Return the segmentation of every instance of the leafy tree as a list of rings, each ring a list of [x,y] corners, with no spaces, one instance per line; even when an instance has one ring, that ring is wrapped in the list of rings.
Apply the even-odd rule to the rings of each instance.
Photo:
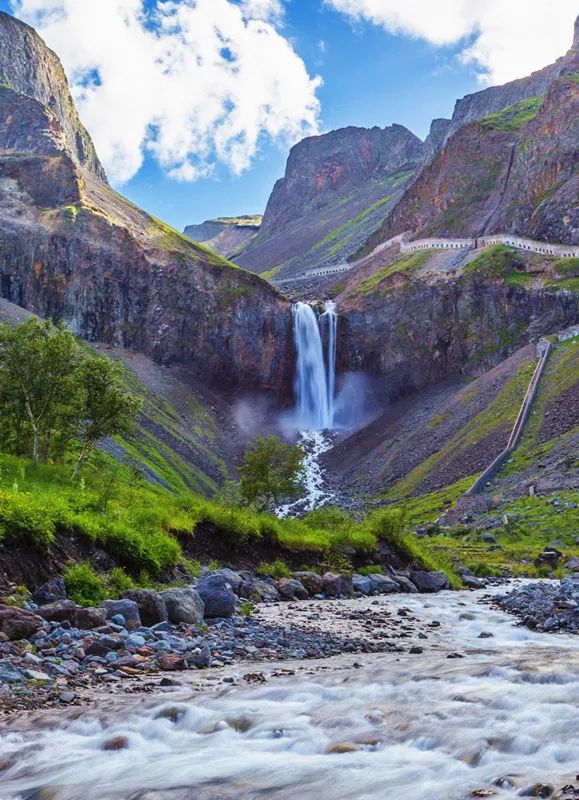
[[[122,367],[117,363],[113,363],[102,356],[81,359],[76,371],[76,381],[81,393],[79,435],[82,442],[82,449],[74,468],[73,477],[76,477],[99,442],[106,437],[127,434],[132,428],[137,414],[141,406],[141,400],[124,390]]]
[[[31,319],[15,327],[5,324],[0,325],[0,401],[5,418],[11,416],[16,419],[15,434],[16,439],[15,446],[19,447],[26,432],[26,426],[31,434],[32,461],[36,465],[40,459],[41,445],[44,461],[48,458],[53,433],[58,430],[65,437],[71,434],[72,419],[71,410],[71,400],[74,396],[75,373],[78,360],[78,346],[73,335],[61,327],[55,327],[51,323]],[[4,424],[4,432],[10,427]]]
[[[246,451],[239,469],[240,477],[240,490],[243,500],[248,504],[253,505],[260,511],[266,511],[282,499],[297,499],[303,490],[303,464],[304,452],[300,446],[286,444],[272,435],[266,437],[259,435],[254,443]]]

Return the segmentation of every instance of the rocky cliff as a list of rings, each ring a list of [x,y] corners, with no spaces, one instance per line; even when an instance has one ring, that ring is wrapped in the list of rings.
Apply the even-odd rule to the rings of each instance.
[[[0,93],[0,263],[2,296],[43,316],[64,320],[78,335],[136,349],[163,363],[183,363],[193,374],[226,387],[265,387],[280,391],[291,380],[291,343],[289,306],[267,283],[209,252],[128,202],[109,187],[87,134],[79,121],[59,61],[31,29],[3,13],[0,17],[0,63],[4,75]]]
[[[271,271],[276,282],[299,274],[341,262],[380,224],[389,208],[417,169],[424,156],[424,144],[403,126],[395,125],[382,129],[346,128],[303,140],[292,149],[288,159],[285,176],[276,183],[268,202],[259,234],[236,259],[236,263],[258,272]]]
[[[414,238],[433,236],[477,236],[485,233],[508,232],[554,242],[577,243],[579,235],[577,142],[579,138],[579,53],[576,33],[572,49],[554,64],[527,78],[469,96],[458,102],[451,122],[436,120],[426,144],[430,158],[415,181],[406,191],[380,229],[370,239],[366,251],[397,234],[409,231]]]
[[[246,248],[250,241],[258,234],[262,220],[262,215],[244,215],[239,217],[229,218],[225,217],[206,221],[200,224],[187,226],[184,230],[184,234],[189,238],[207,247],[216,253],[228,259],[233,257],[239,252]]]

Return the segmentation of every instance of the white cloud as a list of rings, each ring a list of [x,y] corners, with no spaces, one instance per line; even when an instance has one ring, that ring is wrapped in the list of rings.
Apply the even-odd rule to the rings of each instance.
[[[100,156],[112,180],[122,183],[138,173],[146,151],[150,151],[167,173],[178,180],[194,180],[210,173],[219,162],[238,174],[249,167],[263,136],[287,145],[318,130],[319,103],[315,93],[322,80],[310,77],[304,64],[277,26],[283,10],[279,0],[154,0],[153,8],[145,11],[141,0],[12,0],[16,14],[34,26],[63,61],[82,118],[93,137]]]
[[[355,21],[367,21],[383,27],[391,33],[411,36],[423,39],[437,46],[457,44],[466,37],[474,37],[473,41],[465,44],[460,56],[463,62],[475,64],[483,82],[490,84],[502,83],[523,76],[552,62],[569,48],[573,33],[573,24],[577,11],[576,0],[324,0],[325,4],[346,15]]]

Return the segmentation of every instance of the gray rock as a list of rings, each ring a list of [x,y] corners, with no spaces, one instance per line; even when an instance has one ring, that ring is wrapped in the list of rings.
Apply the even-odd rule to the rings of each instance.
[[[193,625],[199,625],[203,623],[204,615],[204,602],[197,590],[190,588],[184,589],[172,589],[166,590],[160,593],[161,598],[166,608],[169,622],[176,624],[183,623]]]
[[[450,588],[448,577],[445,573],[438,571],[427,572],[425,571],[413,571],[410,578],[420,593],[433,593]]]
[[[273,584],[261,579],[255,579],[252,586],[252,595],[256,600],[266,602],[275,602],[280,599],[279,594],[274,584]]]
[[[0,662],[0,684],[5,683],[11,684],[14,683],[19,683],[24,681],[25,677],[22,672],[17,669],[6,659],[2,659]]]
[[[471,575],[463,575],[462,580],[463,583],[467,588],[476,589],[474,590],[486,588],[486,583],[481,579]]]
[[[386,594],[400,591],[399,584],[389,577],[378,573],[375,573],[368,576],[372,584],[372,592],[376,594]]]
[[[326,596],[333,597],[339,595],[351,595],[353,591],[352,582],[352,578],[349,576],[327,572],[322,577],[323,591]]]
[[[408,593],[418,593],[418,590],[411,580],[405,576],[397,574],[393,576],[393,580],[397,583],[399,587],[401,592]]]
[[[213,618],[228,617],[232,616],[235,606],[235,596],[227,581],[223,576],[216,574],[209,574],[200,581],[197,587],[200,596],[204,604],[204,614],[206,618]]]
[[[9,640],[19,640],[30,636],[37,632],[43,626],[43,619],[31,611],[14,606],[0,605],[0,633],[4,633]]]
[[[39,607],[38,612],[45,620],[53,622],[60,622],[67,621],[73,624],[75,623],[77,607],[71,600],[64,599]]]
[[[371,580],[369,576],[365,576],[358,574],[354,574],[352,577],[353,590],[362,594],[367,595],[371,594],[373,585]]]
[[[131,600],[124,598],[122,599],[104,601],[100,606],[105,609],[107,619],[111,619],[117,615],[123,615],[127,629],[133,629],[141,626],[141,621],[137,604]]]
[[[165,601],[160,593],[150,589],[136,589],[127,591],[123,595],[124,598],[132,600],[137,604],[141,621],[144,626],[150,627],[162,622],[166,622],[169,618]]]
[[[223,568],[212,573],[214,574],[222,576],[228,583],[235,594],[239,595],[243,580],[242,576],[237,572],[229,568]]]
[[[77,608],[75,615],[74,622],[75,626],[82,630],[87,630],[106,625],[106,614],[105,609],[88,607],[89,608]]]
[[[294,578],[281,578],[277,583],[277,588],[280,595],[284,600],[305,599],[308,597],[308,592],[301,582]]]
[[[315,596],[323,591],[323,582],[321,576],[316,573],[309,571],[301,571],[292,573],[294,578],[300,581],[310,596]]]
[[[32,595],[32,601],[39,606],[43,606],[54,602],[60,600],[66,599],[67,595],[65,585],[63,579],[60,577],[54,577],[37,589]]]

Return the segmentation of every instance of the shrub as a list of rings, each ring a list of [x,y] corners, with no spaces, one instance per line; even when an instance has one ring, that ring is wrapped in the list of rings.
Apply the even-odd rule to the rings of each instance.
[[[114,598],[119,597],[125,592],[135,587],[133,581],[122,568],[118,567],[112,569],[107,578],[110,596]]]
[[[374,574],[381,574],[383,571],[382,567],[378,565],[369,565],[361,567],[357,570],[360,575],[366,576]]]
[[[239,608],[239,612],[241,616],[246,617],[246,618],[251,616],[254,610],[254,607],[252,603],[246,600],[246,601],[242,602]]]
[[[276,559],[275,561],[269,563],[267,562],[261,562],[257,569],[257,573],[277,579],[291,576],[291,571],[287,565],[280,559]]]
[[[27,540],[41,548],[46,548],[54,541],[55,529],[55,524],[47,508],[32,506],[28,495],[3,495],[0,507],[0,524],[6,535],[16,539]]]
[[[96,572],[88,562],[83,562],[70,566],[65,572],[63,577],[68,595],[76,604],[83,606],[96,606],[108,598],[109,592],[104,578]]]

